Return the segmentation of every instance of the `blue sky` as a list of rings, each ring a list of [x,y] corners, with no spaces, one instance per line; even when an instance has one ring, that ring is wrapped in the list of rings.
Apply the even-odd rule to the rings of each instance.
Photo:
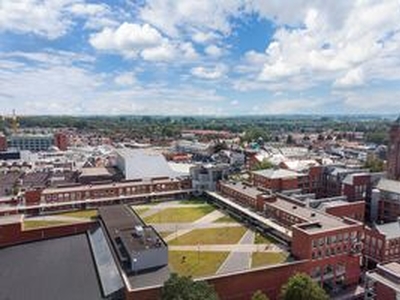
[[[19,114],[53,114],[92,115],[101,114],[216,115],[301,114],[391,113],[400,112],[400,4],[398,0],[375,1],[227,0],[140,0],[93,1],[75,0],[2,0],[0,4],[0,114],[8,114],[15,108]]]

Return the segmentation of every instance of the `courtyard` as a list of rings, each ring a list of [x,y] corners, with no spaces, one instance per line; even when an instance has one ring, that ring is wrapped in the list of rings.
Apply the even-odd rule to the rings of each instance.
[[[284,247],[270,237],[264,236],[245,226],[224,212],[205,202],[198,199],[164,202],[155,204],[131,206],[147,224],[152,225],[160,234],[169,245],[169,266],[172,272],[176,272],[182,275],[191,276],[195,278],[214,275],[248,270],[252,268],[262,267],[282,263],[289,260],[289,254]]]

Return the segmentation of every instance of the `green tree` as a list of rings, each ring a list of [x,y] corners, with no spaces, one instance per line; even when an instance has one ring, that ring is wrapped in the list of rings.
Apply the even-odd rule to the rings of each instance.
[[[288,283],[283,286],[281,292],[281,299],[284,300],[328,300],[329,298],[325,291],[306,274],[298,273],[293,276],[289,279]]]
[[[375,158],[368,158],[363,167],[370,170],[372,172],[383,172],[385,169],[385,163],[381,159]]]
[[[190,277],[182,276],[178,276],[177,274],[173,273],[167,281],[165,282],[161,292],[161,299],[164,300],[218,300],[218,297],[213,287],[204,281],[193,281]]]
[[[253,171],[266,169],[270,169],[274,168],[274,165],[267,159],[262,159],[264,160],[254,165],[252,169]]]
[[[269,300],[269,298],[263,293],[259,290],[255,292],[252,297],[251,300]]]

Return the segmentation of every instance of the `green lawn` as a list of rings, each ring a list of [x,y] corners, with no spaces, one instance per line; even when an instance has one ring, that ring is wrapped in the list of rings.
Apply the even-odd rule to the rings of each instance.
[[[254,252],[252,255],[252,268],[257,267],[258,267],[277,264],[285,262],[288,256],[288,254],[283,252]]]
[[[269,236],[264,236],[257,232],[256,234],[254,243],[257,244],[275,244],[278,242],[275,239]]]
[[[225,260],[229,254],[229,252],[208,252],[186,251],[169,251],[169,264],[172,271],[178,273],[179,275],[183,275],[195,277],[200,277],[210,275],[214,275]]]
[[[55,226],[68,224],[72,224],[72,222],[59,221],[53,220],[24,220],[23,226],[24,230],[34,229],[38,228],[49,227]]]
[[[150,209],[150,208],[143,207],[139,208],[137,208],[134,206],[132,206],[132,209],[140,216],[144,213]]]
[[[225,228],[220,228],[198,229],[194,230],[188,233],[174,239],[169,242],[169,245],[194,245],[201,244],[199,245],[225,244],[234,244],[238,243],[246,231],[247,229],[243,227],[227,227]]]
[[[181,200],[180,199],[179,204],[207,204],[207,203],[203,198],[193,197],[189,199]]]
[[[74,211],[62,213],[56,214],[59,216],[65,216],[79,218],[83,218],[88,219],[95,218],[98,216],[98,212],[95,208],[94,210],[84,210]]]
[[[214,223],[237,223],[237,221],[235,219],[228,215],[226,215],[214,221]]]
[[[213,207],[208,205],[203,205],[205,206],[193,207],[171,208],[167,208],[155,214],[143,219],[147,223],[180,223],[193,222],[206,215],[213,211],[214,209]]]
[[[173,233],[173,231],[161,231],[163,232],[158,232],[160,236],[164,238]]]

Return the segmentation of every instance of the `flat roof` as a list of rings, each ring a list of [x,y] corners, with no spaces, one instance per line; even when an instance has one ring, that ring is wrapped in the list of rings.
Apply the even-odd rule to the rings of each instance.
[[[80,177],[93,176],[111,176],[116,172],[113,172],[111,168],[101,167],[94,167],[90,168],[82,168],[81,171]]]
[[[55,193],[76,192],[84,190],[94,190],[99,189],[116,188],[131,187],[149,184],[158,183],[162,184],[163,183],[167,183],[177,181],[177,179],[158,179],[160,180],[142,181],[134,181],[120,182],[116,182],[104,184],[81,185],[66,187],[48,188],[44,189],[42,193],[43,195]]]
[[[23,220],[24,215],[22,214],[16,214],[18,215],[14,215],[4,216],[0,217],[0,225],[6,225],[18,223],[21,223]]]
[[[99,281],[97,275],[88,240],[86,234],[79,234],[60,238],[44,240],[0,249],[0,299],[33,299],[52,300],[56,299],[61,300],[104,299],[102,295]]]
[[[289,178],[293,178],[301,176],[305,176],[305,174],[303,174],[288,170],[284,169],[265,169],[263,170],[253,171],[252,173],[268,178],[273,179]]]
[[[400,194],[400,182],[398,181],[383,178],[381,179],[380,179],[377,185],[377,189],[394,193],[399,194]]]
[[[253,198],[255,199],[257,199],[255,198],[261,194],[267,193],[262,191],[254,187],[246,185],[241,182],[221,182],[221,184],[230,188],[242,194],[244,194]]]
[[[155,248],[166,247],[165,243],[152,226],[147,226],[135,212],[129,207],[125,205],[115,205],[111,206],[99,207],[99,215],[103,221],[112,240],[117,249],[116,239],[119,237],[129,253],[144,251],[148,249]],[[123,254],[119,252],[120,259],[123,259]]]
[[[397,221],[393,222],[392,222],[380,225],[376,225],[376,228],[378,231],[386,236],[386,238],[391,239],[400,238],[400,223]]]
[[[333,216],[322,212],[318,210],[301,206],[302,205],[295,204],[283,198],[277,197],[276,202],[268,202],[267,205],[275,208],[279,210],[287,212],[289,214],[297,217],[311,223],[318,223],[321,225],[308,228],[307,227],[307,231],[321,231],[333,229],[342,228],[348,226],[348,224],[344,223],[342,219]]]

